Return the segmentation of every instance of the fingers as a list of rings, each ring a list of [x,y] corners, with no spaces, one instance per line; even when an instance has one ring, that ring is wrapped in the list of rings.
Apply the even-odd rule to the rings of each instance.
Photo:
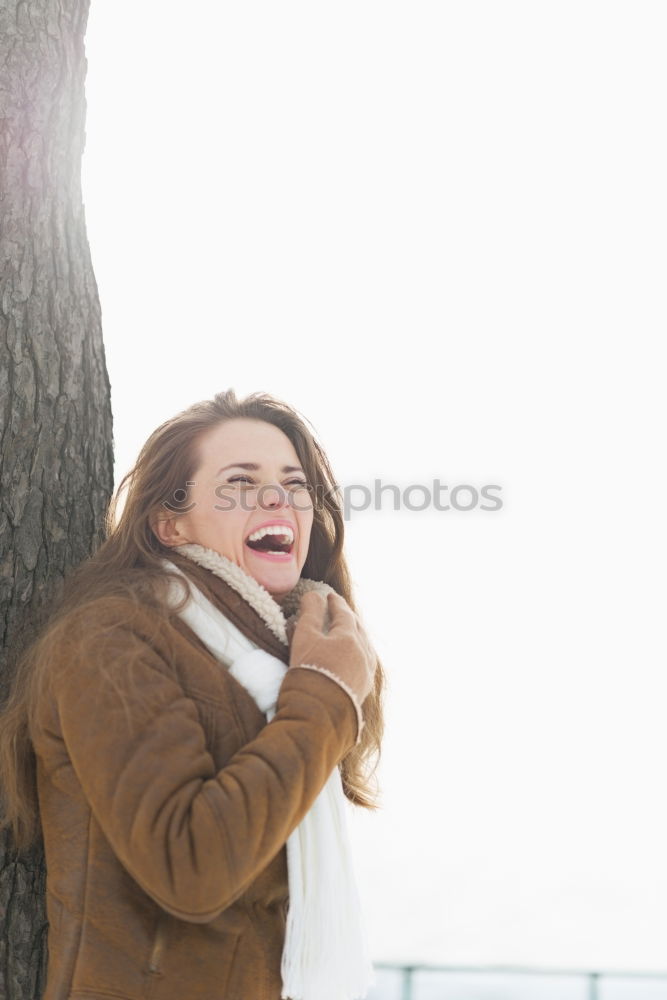
[[[346,615],[354,615],[354,613],[344,598],[336,592],[328,592],[326,596],[332,618],[337,618]]]
[[[301,598],[301,608],[310,613],[315,609],[320,613],[328,609],[332,615],[340,613],[344,609],[351,610],[344,599],[338,594],[332,591],[324,592],[317,590],[308,590]]]
[[[316,591],[307,591],[301,598],[298,616],[298,621],[302,623],[304,622],[312,626],[321,627],[326,606],[323,595]]]
[[[331,609],[335,613],[347,614],[351,616],[357,631],[366,639],[366,634],[360,618],[357,612],[353,610],[344,598],[336,593],[333,594],[329,593],[327,597],[338,599],[330,601]]]
[[[336,623],[341,624],[345,618],[352,619],[356,630],[367,642],[366,635],[358,615],[349,605],[343,596],[334,591],[323,592],[318,590],[309,590],[301,598],[302,618],[305,613],[312,621],[323,620],[328,610],[332,628]]]

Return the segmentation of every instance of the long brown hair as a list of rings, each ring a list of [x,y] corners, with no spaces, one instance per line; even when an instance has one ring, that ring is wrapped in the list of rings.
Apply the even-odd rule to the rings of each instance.
[[[336,494],[336,484],[328,459],[302,416],[290,406],[267,393],[253,393],[239,401],[233,388],[195,404],[159,426],[146,441],[132,469],[124,476],[108,508],[105,529],[106,538],[95,554],[76,568],[66,581],[65,590],[42,632],[20,658],[12,679],[9,696],[0,714],[0,782],[3,794],[0,830],[10,829],[17,850],[28,850],[40,836],[35,757],[29,729],[35,706],[48,683],[49,653],[67,631],[67,625],[82,607],[99,598],[129,597],[136,602],[149,601],[165,616],[168,608],[156,602],[157,584],[166,578],[160,559],[173,553],[158,540],[150,524],[158,513],[164,513],[164,501],[175,497],[193,477],[198,464],[197,444],[203,433],[229,419],[246,418],[267,421],[284,432],[293,445],[316,500],[308,554],[301,576],[326,582],[355,608],[351,579],[343,552],[344,521]],[[382,704],[386,677],[378,658],[374,688],[364,702],[365,723],[360,744],[349,751],[340,764],[343,791],[351,803],[376,810],[377,781],[374,789],[369,785],[379,762],[384,725]]]

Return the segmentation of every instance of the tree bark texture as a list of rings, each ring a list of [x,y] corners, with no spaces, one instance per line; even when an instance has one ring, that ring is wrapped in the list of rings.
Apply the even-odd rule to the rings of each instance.
[[[87,238],[81,188],[81,161],[85,138],[85,31],[90,0],[0,0],[0,354],[0,631],[0,698],[4,701],[15,659],[38,629],[68,570],[90,555],[102,537],[104,515],[113,487],[112,427],[109,384],[102,341],[100,307]],[[5,1000],[32,1000],[43,995],[47,957],[44,845],[19,855],[7,836],[0,843],[0,996]]]

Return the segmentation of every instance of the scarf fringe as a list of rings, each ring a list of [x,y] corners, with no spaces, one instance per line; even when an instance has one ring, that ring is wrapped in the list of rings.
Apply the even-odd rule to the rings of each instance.
[[[299,897],[301,905],[295,906],[290,902],[281,970],[283,981],[282,997],[292,1000],[363,1000],[375,979],[361,916],[361,906],[353,872],[340,775],[337,769],[332,774],[308,815],[308,823],[297,828],[287,841],[288,867],[302,876],[290,881],[290,900]],[[335,906],[322,906],[322,900],[334,900]]]

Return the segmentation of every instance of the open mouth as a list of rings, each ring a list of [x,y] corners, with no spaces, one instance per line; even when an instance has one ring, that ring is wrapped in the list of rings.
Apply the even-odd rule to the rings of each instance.
[[[294,545],[294,538],[291,532],[287,529],[279,531],[277,527],[270,532],[262,534],[260,538],[256,539],[246,538],[245,543],[250,549],[258,554],[280,556],[289,556],[292,552]]]

